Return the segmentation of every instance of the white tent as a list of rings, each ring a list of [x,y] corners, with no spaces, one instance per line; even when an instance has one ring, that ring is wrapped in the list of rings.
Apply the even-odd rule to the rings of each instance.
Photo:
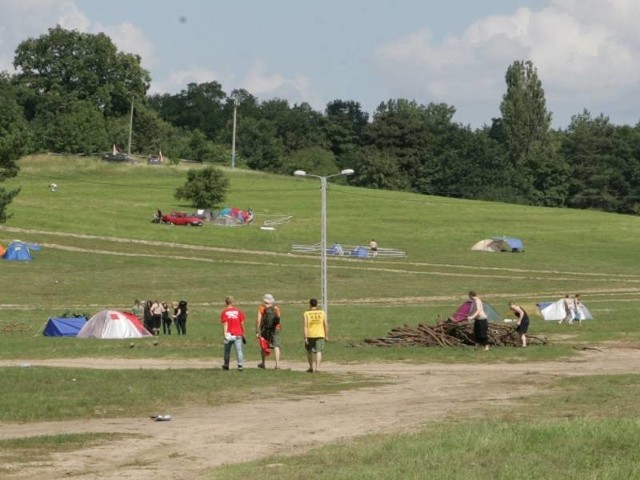
[[[555,302],[542,302],[537,304],[539,310],[544,320],[557,321],[563,320],[566,316],[566,312],[564,304],[564,299],[561,299]],[[588,309],[584,304],[580,303],[577,309],[577,319],[583,320],[594,319]]]
[[[108,339],[139,338],[153,335],[141,324],[139,319],[132,314],[122,312],[114,310],[102,310],[89,319],[77,334],[77,338],[99,338]]]
[[[502,236],[503,237],[495,237],[488,239],[484,239],[479,241],[471,247],[471,250],[489,252],[524,252],[524,246],[522,241],[518,238]]]
[[[492,252],[501,252],[500,244],[491,239],[485,239],[478,242],[471,247],[471,250],[479,251]]]

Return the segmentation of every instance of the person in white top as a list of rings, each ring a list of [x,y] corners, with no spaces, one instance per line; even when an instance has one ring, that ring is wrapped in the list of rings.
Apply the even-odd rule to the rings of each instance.
[[[378,245],[374,238],[369,243],[369,247],[373,258],[375,258],[377,257],[378,249]]]

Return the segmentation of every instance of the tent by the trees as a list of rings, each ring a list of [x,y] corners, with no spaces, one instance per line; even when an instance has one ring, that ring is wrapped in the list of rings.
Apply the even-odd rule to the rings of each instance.
[[[245,210],[234,207],[227,207],[218,211],[213,220],[216,225],[232,226],[241,225],[248,225],[253,222],[254,217],[254,213],[252,209]]]
[[[553,321],[560,321],[566,318],[567,314],[563,298],[554,302],[541,302],[536,304],[544,320]],[[575,320],[589,320],[594,318],[588,309],[582,302],[576,305],[574,303]]]
[[[81,329],[87,322],[87,318],[83,317],[54,317],[48,319],[43,331],[43,336],[62,337],[76,337]]]
[[[524,247],[523,242],[519,239],[511,237],[493,237],[493,238],[481,240],[472,246],[470,250],[489,252],[524,252]]]
[[[152,335],[142,324],[136,316],[130,313],[113,310],[102,310],[91,317],[77,334],[77,338],[93,338],[114,339],[147,337]]]
[[[31,251],[40,251],[40,246],[36,244],[21,242],[23,241],[13,241],[6,249],[2,256],[5,260],[14,261],[28,261],[32,260],[32,256]]]
[[[461,304],[458,308],[449,318],[449,320],[455,323],[466,321],[471,311],[472,306],[473,302],[471,300],[467,300]],[[483,301],[482,303],[484,311],[489,321],[500,321],[500,317],[496,310],[490,305],[486,302]]]

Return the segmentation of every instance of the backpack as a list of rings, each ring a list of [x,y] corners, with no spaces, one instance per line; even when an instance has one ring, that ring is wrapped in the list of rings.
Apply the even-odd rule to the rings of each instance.
[[[275,331],[276,327],[280,322],[280,318],[275,307],[276,306],[270,306],[266,307],[262,315],[261,330],[264,334],[262,336],[266,338],[271,336],[271,334]]]

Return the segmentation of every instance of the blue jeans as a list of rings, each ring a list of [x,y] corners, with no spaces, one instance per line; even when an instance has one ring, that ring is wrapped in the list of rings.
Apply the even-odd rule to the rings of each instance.
[[[232,347],[235,347],[238,367],[242,367],[244,358],[243,355],[243,336],[236,336],[235,341],[225,342],[224,347],[224,365],[229,366],[231,350]]]

